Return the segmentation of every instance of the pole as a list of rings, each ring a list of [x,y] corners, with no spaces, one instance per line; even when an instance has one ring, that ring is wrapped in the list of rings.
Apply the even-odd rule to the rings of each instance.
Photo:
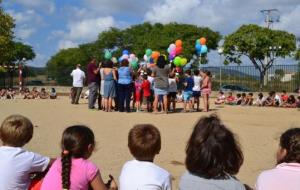
[[[222,54],[220,54],[220,61],[219,74],[220,79],[219,80],[219,84],[221,90],[222,84],[222,67],[221,69],[222,61]]]

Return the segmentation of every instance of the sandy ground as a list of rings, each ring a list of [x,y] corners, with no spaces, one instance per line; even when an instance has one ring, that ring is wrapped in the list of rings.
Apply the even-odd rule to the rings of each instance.
[[[179,179],[185,168],[183,164],[185,156],[185,146],[194,125],[199,118],[208,113],[180,113],[164,115],[157,115],[141,113],[107,113],[96,111],[89,111],[85,102],[77,106],[70,104],[68,98],[63,98],[56,100],[0,100],[0,121],[10,114],[21,114],[30,118],[37,127],[34,132],[34,137],[26,147],[30,150],[53,157],[58,156],[60,152],[59,143],[64,128],[73,124],[85,124],[89,126],[93,129],[96,136],[97,144],[97,149],[91,158],[100,168],[105,180],[110,173],[117,178],[120,173],[122,165],[128,160],[132,159],[127,147],[127,135],[129,130],[134,124],[143,123],[151,123],[157,126],[161,132],[162,138],[162,149],[160,154],[156,157],[155,162],[169,171],[174,176],[173,187],[177,190]],[[300,127],[300,112],[295,109],[271,108],[243,107],[236,107],[232,106],[218,107],[213,106],[214,111],[219,115],[224,122],[237,136],[244,152],[245,160],[243,165],[237,177],[243,182],[248,184],[253,187],[257,176],[261,171],[273,167],[275,163],[275,153],[277,149],[278,138],[285,129],[292,127]]]

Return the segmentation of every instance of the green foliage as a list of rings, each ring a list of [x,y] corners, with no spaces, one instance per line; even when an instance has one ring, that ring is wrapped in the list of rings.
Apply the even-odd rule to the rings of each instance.
[[[77,48],[71,48],[66,50],[62,50],[57,54],[51,58],[49,62],[47,64],[48,76],[53,78],[56,79],[57,83],[59,84],[66,85],[70,85],[72,80],[71,79],[70,75],[71,71],[75,68],[76,64],[81,64],[84,69],[90,59],[86,55],[84,51],[81,50],[83,49]]]
[[[122,50],[126,49],[136,54],[140,59],[144,56],[146,48],[150,48],[153,50],[167,55],[167,49],[170,43],[174,43],[177,39],[181,39],[183,42],[183,57],[190,58],[194,54],[195,48],[194,49],[195,41],[201,37],[205,37],[208,41],[207,45],[209,49],[216,49],[221,38],[220,34],[208,28],[203,28],[192,25],[172,23],[164,25],[158,23],[156,24],[145,23],[132,26],[123,30],[115,28],[112,28],[99,34],[97,41],[91,43],[79,45],[79,48],[74,48],[66,50],[62,50],[51,58],[48,63],[47,66],[50,76],[57,80],[59,84],[70,84],[71,79],[69,74],[74,66],[78,63],[84,66],[94,57],[99,61],[104,59],[104,52],[108,49],[112,51],[114,57],[120,57],[122,53]],[[202,62],[207,62],[207,60],[203,58]]]
[[[13,43],[14,51],[12,53],[12,62],[18,62],[22,60],[24,57],[27,60],[33,60],[35,58],[35,54],[31,46],[24,44],[20,42],[15,42]]]
[[[295,58],[296,60],[300,60],[300,49],[297,49],[297,50],[295,54]]]
[[[248,57],[250,60],[259,71],[261,80],[261,89],[262,87],[263,79],[265,75],[267,70],[273,65],[275,59],[278,57],[284,58],[292,55],[296,48],[296,38],[294,35],[284,31],[277,30],[273,30],[255,25],[251,24],[241,26],[237,31],[225,37],[224,46],[224,53],[226,56],[224,64],[232,63],[241,64],[241,57],[244,56]],[[277,47],[277,49],[270,50],[270,47]],[[266,56],[268,59],[266,64],[264,61]]]
[[[3,64],[8,62],[10,59],[12,55],[13,46],[13,42],[14,34],[13,30],[15,27],[14,21],[12,17],[8,14],[4,12],[4,11],[1,6],[0,9],[0,56],[0,65],[4,65]],[[0,3],[1,5],[1,0]]]

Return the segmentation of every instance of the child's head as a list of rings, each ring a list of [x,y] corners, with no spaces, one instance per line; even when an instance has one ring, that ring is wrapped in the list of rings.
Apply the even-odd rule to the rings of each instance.
[[[186,70],[185,72],[186,76],[191,76],[191,70]]]
[[[27,118],[23,116],[19,115],[11,115],[5,119],[1,125],[0,130],[0,138],[2,141],[4,145],[15,147],[21,147],[23,146],[30,141],[33,135],[33,125],[31,121]]]
[[[128,146],[131,153],[134,157],[138,160],[144,161],[153,160],[156,154],[159,154],[161,147],[161,138],[159,130],[154,126],[150,124],[140,124],[142,125],[137,125],[132,128],[129,133],[128,138]]]
[[[194,69],[194,75],[197,76],[198,76],[200,72],[199,71],[197,68],[195,71]]]
[[[141,76],[144,78],[142,79],[147,80],[148,79],[148,75],[146,74],[145,74]]]
[[[243,98],[246,97],[246,93],[242,93],[242,95],[241,95]]]
[[[234,93],[230,92],[229,91],[228,96],[232,96],[233,94]]]
[[[253,97],[253,93],[249,93],[248,95],[249,97]]]
[[[263,97],[263,93],[259,93],[258,95],[259,99],[262,99]]]
[[[220,178],[224,177],[228,174],[234,175],[238,172],[243,162],[243,155],[239,145],[234,136],[232,132],[225,126],[221,122],[219,118],[215,115],[210,115],[212,116],[203,117],[199,120],[195,126],[186,148],[186,161],[185,161],[188,171],[194,174],[208,179],[215,178]]]
[[[237,95],[237,98],[240,98],[241,96],[241,94],[239,92]]]
[[[207,70],[204,71],[205,75],[206,76],[211,77],[211,72]]]
[[[296,163],[300,163],[300,128],[291,128],[293,129],[289,129],[282,134],[280,138],[280,147],[277,153],[277,163],[279,164],[284,162],[287,163],[292,163],[290,162]]]
[[[290,95],[288,99],[288,103],[291,103],[292,104],[296,102],[296,99],[294,95]]]
[[[219,91],[219,95],[224,95],[224,92],[223,91]]]
[[[287,93],[286,90],[283,90],[282,93],[285,94]]]
[[[70,178],[72,161],[72,157],[77,158],[82,158],[86,159],[90,157],[95,146],[95,142],[94,135],[93,131],[89,128],[85,126],[81,125],[76,125],[69,127],[63,132],[62,141],[61,139],[62,156],[61,160],[62,168],[62,183],[63,189],[69,189],[70,185]]]

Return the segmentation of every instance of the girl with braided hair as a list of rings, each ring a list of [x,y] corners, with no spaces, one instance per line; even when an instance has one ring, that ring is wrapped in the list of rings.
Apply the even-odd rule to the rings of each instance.
[[[300,190],[300,128],[293,128],[288,130],[281,135],[280,140],[279,149],[277,153],[277,164],[276,168],[262,172],[259,176],[257,180],[256,186],[256,190]]]
[[[41,190],[87,190],[91,189],[96,190],[105,190],[112,189],[116,188],[114,181],[109,183],[112,188],[105,185],[100,174],[99,170],[95,164],[88,160],[92,153],[95,147],[95,139],[93,131],[89,128],[85,126],[80,125],[76,125],[67,128],[63,133],[61,144],[62,151],[61,158],[57,158],[56,160],[45,177],[42,185]]]

